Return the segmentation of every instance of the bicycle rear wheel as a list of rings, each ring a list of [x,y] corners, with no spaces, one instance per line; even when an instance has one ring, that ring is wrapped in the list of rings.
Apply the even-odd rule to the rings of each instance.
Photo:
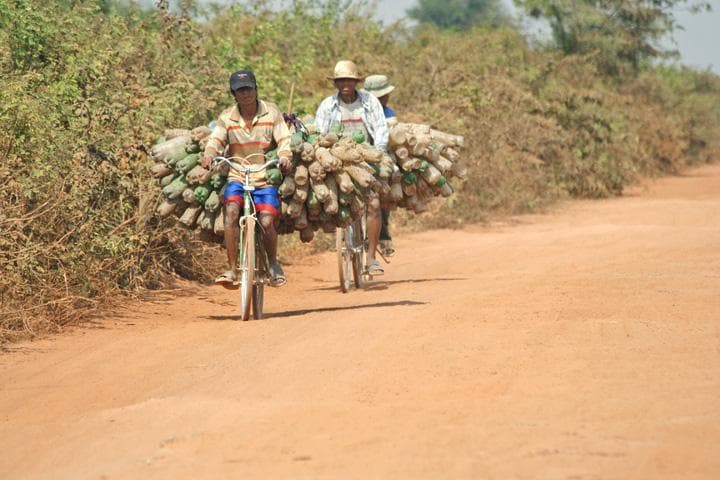
[[[336,229],[336,245],[338,265],[339,280],[341,292],[346,293],[350,290],[351,284],[350,272],[352,259],[351,236],[349,235],[350,231],[350,227],[341,228],[340,227]]]
[[[249,320],[252,301],[252,292],[254,284],[255,262],[255,218],[247,216],[244,220],[245,223],[242,227],[242,239],[240,255],[240,289],[241,319],[244,321]]]
[[[363,274],[363,267],[365,259],[365,250],[364,231],[362,227],[361,222],[357,221],[347,227],[349,237],[348,248],[352,253],[352,266],[353,278],[356,288],[361,289],[364,287]]]
[[[269,272],[268,261],[264,246],[264,239],[261,230],[256,231],[256,263],[255,280],[252,289],[252,307],[254,319],[263,319],[264,286]]]

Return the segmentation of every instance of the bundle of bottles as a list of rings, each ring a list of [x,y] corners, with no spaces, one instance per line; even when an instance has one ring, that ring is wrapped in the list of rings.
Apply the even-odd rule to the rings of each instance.
[[[390,128],[388,151],[383,152],[368,144],[362,133],[344,135],[340,126],[333,126],[328,134],[318,134],[310,120],[292,134],[290,145],[293,155],[292,169],[284,175],[276,168],[268,169],[265,174],[267,182],[278,186],[282,209],[278,231],[284,235],[298,231],[302,242],[310,242],[318,229],[330,233],[360,218],[368,202],[377,197],[383,209],[405,208],[418,214],[427,211],[433,197],[448,197],[454,192],[449,179],[464,179],[468,170],[458,161],[464,137],[436,130],[425,124],[397,123]],[[200,166],[201,156],[211,132],[212,125],[191,129],[168,129],[150,152],[155,163],[150,169],[163,192],[155,213],[161,217],[177,217],[179,223],[188,228],[201,230],[209,240],[221,241],[224,231],[222,200],[227,178],[227,168],[211,172]],[[276,155],[275,150],[265,153],[268,159]]]

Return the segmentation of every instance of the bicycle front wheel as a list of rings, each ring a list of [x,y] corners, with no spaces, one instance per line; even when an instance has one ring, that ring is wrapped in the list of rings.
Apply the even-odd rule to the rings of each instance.
[[[349,239],[348,244],[348,248],[352,253],[352,268],[353,278],[356,288],[361,289],[364,287],[363,275],[363,271],[365,260],[365,251],[364,230],[362,227],[361,222],[356,222],[348,226],[347,230]]]
[[[351,284],[351,271],[352,251],[350,241],[349,228],[339,228],[336,229],[336,248],[337,252],[338,268],[340,287],[342,293],[346,293],[350,290]]]
[[[264,245],[264,239],[261,231],[259,228],[255,237],[256,255],[255,264],[256,268],[255,275],[255,280],[252,289],[252,307],[254,319],[263,319],[264,286],[269,274],[269,264]]]
[[[241,319],[245,321],[249,319],[250,315],[252,300],[252,293],[254,285],[255,263],[256,254],[255,249],[255,224],[256,220],[252,217],[246,217],[242,229],[242,238],[240,254],[240,289]]]

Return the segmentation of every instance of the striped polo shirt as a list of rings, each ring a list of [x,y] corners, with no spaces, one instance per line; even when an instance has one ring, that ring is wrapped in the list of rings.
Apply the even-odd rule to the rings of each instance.
[[[227,156],[245,157],[251,154],[263,154],[277,147],[278,157],[293,157],[289,146],[290,142],[290,133],[279,108],[274,103],[259,100],[258,111],[250,124],[246,124],[240,113],[237,105],[223,111],[219,117],[204,152],[205,156],[214,156],[224,153],[227,147]],[[254,175],[255,184],[258,188],[267,186],[263,172]],[[255,155],[247,161],[253,164],[265,164],[265,156]],[[242,181],[243,179],[231,171],[228,177],[228,181]]]

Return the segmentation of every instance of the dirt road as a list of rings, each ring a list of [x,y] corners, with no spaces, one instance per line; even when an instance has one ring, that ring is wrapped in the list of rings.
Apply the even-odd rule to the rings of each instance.
[[[337,293],[335,257],[330,253],[287,266],[289,285],[267,293],[267,320],[237,323],[235,294],[189,284],[181,296],[169,295],[133,306],[88,327],[41,341],[23,344],[0,356],[0,479],[720,479],[720,166],[708,166],[650,184],[621,199],[566,204],[550,215],[525,216],[492,228],[470,227],[462,231],[434,231],[397,238],[398,254],[383,279],[364,292]]]

